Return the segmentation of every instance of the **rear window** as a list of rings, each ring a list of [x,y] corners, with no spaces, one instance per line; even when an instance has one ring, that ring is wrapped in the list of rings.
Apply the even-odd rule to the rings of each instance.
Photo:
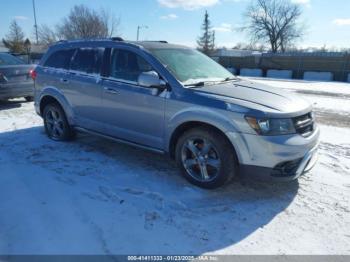
[[[21,60],[11,55],[4,53],[0,53],[0,66],[11,65],[20,65],[25,64],[24,61]]]
[[[101,70],[103,54],[104,50],[103,48],[79,48],[74,56],[74,57],[70,67],[70,70],[82,72],[90,74],[99,74]]]
[[[67,50],[60,50],[53,53],[47,60],[44,65],[45,67],[49,67],[61,69],[69,69],[70,63],[73,55],[75,51],[75,49],[69,49]]]

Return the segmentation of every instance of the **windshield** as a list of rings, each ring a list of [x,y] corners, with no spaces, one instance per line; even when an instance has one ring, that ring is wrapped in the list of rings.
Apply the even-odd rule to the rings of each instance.
[[[235,78],[232,74],[223,67],[207,56],[196,50],[190,49],[179,49],[154,49],[150,50],[152,54],[172,72],[175,76],[182,84],[187,85],[197,84],[201,82],[208,82],[223,81]]]
[[[11,55],[4,53],[0,53],[0,66],[5,65],[17,65],[26,64],[23,61]]]

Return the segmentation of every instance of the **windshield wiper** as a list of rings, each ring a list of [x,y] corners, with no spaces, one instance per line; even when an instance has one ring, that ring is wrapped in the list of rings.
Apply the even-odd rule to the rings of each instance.
[[[225,82],[237,80],[237,78],[233,77],[228,77],[221,82]]]
[[[206,85],[213,85],[225,82],[237,80],[238,79],[233,77],[229,77],[221,81],[220,80],[216,80],[214,81],[215,80],[209,81],[211,80],[205,81],[200,81],[196,83],[188,84],[185,85],[185,87],[202,87]]]
[[[185,87],[200,87],[205,86],[206,82],[202,81],[200,82],[199,82],[191,84],[186,84]]]

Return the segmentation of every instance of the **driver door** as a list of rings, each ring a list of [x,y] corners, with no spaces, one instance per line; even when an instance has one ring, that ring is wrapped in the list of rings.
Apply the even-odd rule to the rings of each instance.
[[[112,49],[109,67],[110,76],[102,81],[103,90],[102,99],[103,117],[106,124],[105,131],[108,135],[135,143],[163,150],[164,142],[165,97],[155,92],[154,88],[141,87],[138,83],[138,78],[141,73],[145,72],[154,71],[152,67],[144,58],[132,51],[124,49]]]

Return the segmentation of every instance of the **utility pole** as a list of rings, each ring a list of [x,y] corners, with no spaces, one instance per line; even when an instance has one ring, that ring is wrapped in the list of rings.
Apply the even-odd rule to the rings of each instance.
[[[32,0],[33,7],[34,19],[35,24],[34,25],[36,37],[36,43],[38,46],[39,41],[38,36],[38,28],[37,24],[36,11],[35,4],[35,0]]]
[[[148,26],[143,26],[145,25],[140,26],[140,24],[137,28],[137,41],[139,41],[140,30],[143,28],[148,29]]]

